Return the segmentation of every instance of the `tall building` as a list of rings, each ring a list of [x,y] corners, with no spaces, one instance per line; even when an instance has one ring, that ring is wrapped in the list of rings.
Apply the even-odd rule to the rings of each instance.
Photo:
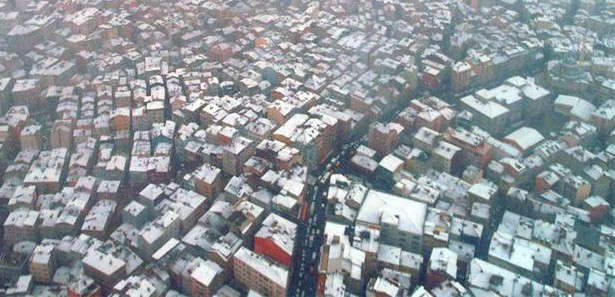
[[[56,256],[54,252],[54,246],[49,244],[39,244],[34,250],[31,256],[29,266],[29,270],[32,275],[34,280],[38,282],[49,283],[52,281],[57,263]]]
[[[223,268],[214,262],[207,260],[192,272],[190,276],[191,296],[207,297],[215,295],[213,294],[224,285],[224,272]]]
[[[394,123],[383,124],[379,122],[377,122],[370,125],[368,135],[368,143],[369,147],[375,150],[382,156],[386,155],[392,152],[397,146],[399,139],[400,135],[404,129],[400,124]]]
[[[462,90],[470,86],[472,77],[472,72],[471,65],[464,61],[459,61],[453,65],[452,70],[452,82],[453,90],[458,91]]]
[[[508,117],[510,112],[507,108],[496,102],[491,98],[478,97],[471,95],[461,98],[461,102],[464,107],[472,113],[472,121],[477,125],[491,134],[497,135],[504,132],[508,123]]]
[[[403,250],[418,253],[421,251],[422,245],[423,231],[425,220],[427,207],[425,204],[382,192],[370,190],[365,198],[361,208],[356,217],[357,224],[380,229],[381,235],[381,242],[401,247]]]
[[[254,249],[256,253],[264,255],[288,267],[290,267],[292,263],[293,250],[295,246],[295,240],[297,226],[296,224],[276,214],[270,214],[263,222],[261,229],[255,234],[254,241]]]
[[[242,246],[234,255],[234,277],[238,284],[246,289],[250,289],[267,296],[278,297],[287,296],[286,289],[287,291],[289,280],[289,271],[274,264],[265,258],[251,251]]]

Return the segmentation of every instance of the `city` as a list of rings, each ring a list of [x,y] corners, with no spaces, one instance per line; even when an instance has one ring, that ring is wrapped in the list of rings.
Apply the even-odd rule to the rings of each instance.
[[[615,296],[615,172],[615,1],[607,0],[181,0],[0,0],[0,296],[141,297],[222,296],[431,297],[464,296]]]

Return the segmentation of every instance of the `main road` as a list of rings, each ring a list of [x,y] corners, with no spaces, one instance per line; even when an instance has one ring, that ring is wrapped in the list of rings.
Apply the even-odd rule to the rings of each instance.
[[[323,244],[324,237],[323,236],[326,219],[327,192],[331,173],[337,168],[340,163],[345,163],[349,160],[351,153],[358,146],[359,140],[351,143],[344,145],[341,150],[336,150],[329,158],[320,170],[321,174],[316,179],[314,183],[310,188],[306,197],[307,205],[309,212],[307,222],[300,221],[295,242],[296,248],[294,254],[293,268],[288,293],[289,296],[317,296],[318,272],[318,266],[320,258],[320,249]]]

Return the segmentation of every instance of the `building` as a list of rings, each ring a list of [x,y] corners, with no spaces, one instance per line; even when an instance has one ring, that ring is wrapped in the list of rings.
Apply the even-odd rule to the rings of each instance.
[[[163,292],[162,292],[165,288],[161,286],[155,286],[158,284],[156,277],[151,276],[147,277],[140,275],[132,275],[127,278],[120,281],[113,287],[113,293],[122,296],[150,296],[155,297],[162,296]]]
[[[88,214],[84,219],[83,225],[81,227],[81,232],[102,240],[105,240],[118,223],[116,212],[117,202],[110,200],[99,200],[91,209]]]
[[[52,148],[70,148],[72,144],[73,128],[73,123],[70,119],[61,120],[57,119],[54,123],[50,133],[50,142]]]
[[[45,283],[51,283],[53,278],[56,267],[58,264],[57,260],[57,256],[55,252],[55,247],[51,244],[39,244],[34,250],[30,258],[29,265],[29,271],[35,281]]]
[[[318,117],[314,117],[304,114],[295,114],[276,130],[273,132],[273,139],[283,142],[292,147],[296,148],[300,151],[303,158],[303,165],[313,169],[322,164],[330,154],[338,143],[337,134],[339,122],[336,118],[323,114]]]
[[[452,84],[453,90],[457,92],[462,90],[470,86],[472,79],[472,66],[468,62],[464,61],[458,61],[453,65],[452,70]]]
[[[476,258],[471,261],[468,276],[468,282],[471,287],[476,287],[491,293],[506,296],[526,296],[532,294],[564,294],[561,291],[534,281],[528,278],[489,262]]]
[[[95,249],[91,249],[82,259],[85,274],[92,278],[97,283],[107,290],[111,290],[115,285],[115,284],[123,279],[127,276],[126,261],[109,254],[104,253]]]
[[[458,257],[456,253],[447,248],[434,248],[431,253],[427,269],[427,274],[425,284],[425,288],[432,288],[436,287],[447,280],[455,280],[457,277],[457,263]]]
[[[494,98],[490,97],[485,98],[477,95],[475,96],[469,95],[460,99],[463,106],[472,113],[472,122],[479,126],[481,128],[493,135],[498,135],[505,132],[506,129],[509,122],[509,116],[510,112],[509,109],[494,101]],[[491,94],[488,93],[484,95]]]
[[[346,237],[340,237],[344,234],[331,234],[328,229],[333,226],[335,228],[344,225],[332,225],[328,222],[325,231],[327,238],[327,243],[322,246],[320,250],[319,273],[319,282],[331,282],[330,278],[338,278],[337,274],[342,274],[342,282],[346,290],[354,294],[358,294],[363,290],[365,281],[363,278],[366,272],[366,252],[351,246]]]
[[[196,268],[190,275],[191,296],[208,297],[213,296],[225,284],[224,280],[225,278],[223,268],[214,262],[207,260]]]
[[[433,161],[433,168],[439,171],[454,174],[460,173],[463,168],[462,153],[462,149],[456,146],[445,141],[439,141],[435,147],[431,152]]]
[[[356,224],[374,228],[380,229],[381,239],[383,243],[401,247],[403,250],[417,253],[421,252],[422,245],[423,229],[425,221],[427,207],[425,204],[374,190],[369,190],[365,197],[362,205],[356,217]]]
[[[590,122],[592,115],[596,110],[596,108],[593,104],[588,101],[581,98],[575,96],[565,95],[559,95],[554,102],[554,108],[555,112],[560,114],[573,120],[577,120],[581,121]]]
[[[525,153],[531,150],[536,147],[544,141],[544,137],[535,129],[528,127],[522,127],[509,134],[504,138],[504,142],[510,144],[519,150],[520,152]]]
[[[405,130],[400,124],[394,123],[383,124],[379,122],[376,122],[369,126],[368,139],[368,146],[373,149],[377,151],[380,156],[384,156],[392,152],[397,147],[401,133]]]
[[[213,198],[214,197],[223,190],[222,177],[222,170],[212,165],[206,163],[197,168],[193,173],[193,178],[195,183],[196,191],[201,194],[207,197]]]
[[[25,208],[19,208],[10,213],[4,223],[4,239],[7,244],[15,244],[22,241],[27,241],[38,242],[39,238],[39,227],[41,220],[39,211],[30,210]]]
[[[567,175],[558,183],[559,187],[558,193],[576,203],[580,203],[590,196],[591,192],[592,185],[588,181],[581,177],[576,175]]]
[[[23,128],[21,132],[20,137],[20,141],[21,149],[24,150],[26,149],[41,150],[43,146],[43,137],[41,129],[43,127],[39,125],[30,125]]]
[[[553,284],[554,287],[559,289],[568,294],[573,295],[577,292],[582,291],[582,287],[584,282],[585,276],[582,272],[578,270],[576,266],[572,265],[568,265],[558,260],[555,265],[555,272]]]
[[[39,154],[38,159],[33,162],[28,171],[24,179],[24,183],[27,185],[32,185],[36,186],[39,193],[52,193],[59,192],[66,178],[68,161],[68,150],[64,148],[59,148],[48,151],[43,151]]]
[[[381,173],[380,178],[383,178],[383,180],[392,180],[396,176],[402,171],[404,165],[404,161],[398,158],[392,154],[388,154],[379,162],[378,167],[378,172]]]
[[[270,214],[263,222],[262,227],[256,233],[254,237],[254,252],[268,257],[287,267],[291,267],[293,260],[293,252],[295,245],[295,241],[297,225],[294,223],[276,214]]]
[[[143,255],[151,256],[172,238],[178,237],[179,232],[180,222],[179,215],[173,212],[166,212],[149,223],[140,231],[138,236],[139,248]]]
[[[237,283],[245,289],[252,290],[264,295],[275,297],[287,296],[287,291],[289,280],[289,273],[287,269],[280,267],[263,257],[242,246],[235,254],[233,258],[234,268],[234,276]]]

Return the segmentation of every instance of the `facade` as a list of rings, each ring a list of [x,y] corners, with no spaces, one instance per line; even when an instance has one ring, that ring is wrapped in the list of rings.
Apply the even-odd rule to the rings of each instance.
[[[257,292],[271,296],[286,296],[286,292],[288,283],[288,271],[259,256],[246,248],[242,247],[235,254],[233,258],[234,268],[234,276],[237,282],[246,289],[251,289]]]
[[[296,236],[297,225],[286,219],[275,214],[270,214],[263,222],[261,229],[257,231],[254,237],[254,252],[268,257],[287,267],[292,266],[292,258],[295,245],[294,239]]]
[[[400,135],[403,131],[403,127],[401,125],[392,123],[387,125],[380,123],[375,123],[370,125],[368,135],[368,146],[378,152],[382,156],[386,155],[392,152],[397,145],[400,137]]]
[[[393,245],[400,246],[404,250],[417,253],[421,251],[424,220],[427,206],[421,203],[373,190],[370,190],[364,199],[363,204],[356,217],[357,224],[367,225],[366,226],[380,229],[381,238],[382,242]]]

